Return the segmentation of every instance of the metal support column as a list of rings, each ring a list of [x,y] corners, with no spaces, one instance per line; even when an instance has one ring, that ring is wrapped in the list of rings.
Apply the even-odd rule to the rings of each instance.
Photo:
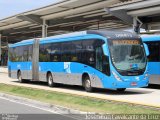
[[[43,38],[47,37],[47,32],[48,24],[47,26],[46,21],[47,20],[43,19],[42,32],[42,38]]]
[[[133,20],[133,31],[137,33],[138,35],[140,33],[140,29],[142,25],[142,22],[136,17],[134,17]]]

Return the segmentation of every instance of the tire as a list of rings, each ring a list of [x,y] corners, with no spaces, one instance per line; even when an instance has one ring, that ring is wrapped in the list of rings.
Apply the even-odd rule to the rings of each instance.
[[[93,92],[93,89],[91,85],[91,81],[89,77],[87,77],[89,76],[85,77],[84,82],[84,87],[87,93],[88,92]]]
[[[20,83],[24,83],[24,80],[22,78],[21,71],[19,71],[17,75],[18,80]]]
[[[119,92],[123,92],[127,89],[125,88],[118,88],[117,91]]]
[[[47,76],[47,80],[49,88],[50,87],[55,87],[55,82],[54,84],[53,78],[51,73],[50,72]]]

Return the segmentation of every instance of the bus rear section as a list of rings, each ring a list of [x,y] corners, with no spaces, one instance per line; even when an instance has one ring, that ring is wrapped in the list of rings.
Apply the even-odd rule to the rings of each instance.
[[[149,75],[150,73],[150,84],[160,84],[160,35],[143,35],[141,36],[143,41],[143,42],[147,44],[149,49],[150,55],[148,57]]]
[[[28,67],[25,71],[31,72],[27,74],[30,75],[30,79],[36,81],[42,81],[47,82],[50,87],[54,86],[58,83],[72,85],[79,85],[84,87],[86,91],[91,92],[95,88],[113,89],[123,91],[127,88],[144,87],[148,85],[148,78],[147,59],[145,49],[140,37],[134,34],[128,32],[112,31],[102,31],[99,30],[95,31],[88,31],[78,32],[74,33],[43,38],[37,41],[33,40],[32,45],[32,59],[30,62],[28,59]],[[17,61],[9,60],[9,68],[11,71],[11,77],[14,76],[19,77],[18,74],[19,71],[25,72],[22,68],[26,61],[21,61],[22,65]],[[12,49],[17,46],[24,46],[25,42],[17,43],[9,47]],[[17,79],[24,80],[23,74],[20,78]]]
[[[8,63],[8,73],[9,77],[16,79],[18,78],[20,82],[24,82],[22,81],[25,80],[32,79],[32,65],[33,49],[33,44],[34,40],[26,40],[18,43],[12,44],[11,44],[7,47],[9,48],[8,55],[9,56]]]

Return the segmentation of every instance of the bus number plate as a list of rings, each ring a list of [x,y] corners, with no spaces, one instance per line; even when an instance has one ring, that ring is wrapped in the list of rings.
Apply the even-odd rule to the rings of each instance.
[[[131,82],[131,86],[137,86],[137,82]]]

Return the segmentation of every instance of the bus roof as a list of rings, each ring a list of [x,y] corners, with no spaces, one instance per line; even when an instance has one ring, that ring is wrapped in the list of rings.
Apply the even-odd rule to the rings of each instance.
[[[25,45],[33,44],[34,40],[35,39],[27,39],[29,40],[25,40],[12,44],[7,45],[10,47],[14,47],[18,46]]]
[[[80,36],[82,36],[90,34],[94,34],[109,38],[111,38],[116,37],[114,38],[121,37],[137,37],[137,35],[133,33],[126,31],[120,31],[112,30],[114,31],[104,30],[88,30],[86,31],[76,32],[65,34],[53,36],[40,39],[43,40],[51,39],[54,38],[52,39],[60,38],[73,37],[77,36],[75,37]]]
[[[64,34],[52,36],[40,39],[43,41],[44,40],[56,39],[60,39],[64,38],[68,37],[66,38],[74,37],[87,35],[87,31],[83,31],[79,32],[75,32]]]
[[[36,38],[41,40],[39,41],[45,41],[54,40],[66,38],[77,37],[91,35],[98,35],[99,37],[112,38],[118,39],[121,38],[125,38],[134,37],[132,38],[139,37],[135,34],[130,32],[124,31],[117,31],[113,30],[115,31],[101,30],[86,30],[88,31],[75,32],[66,34],[58,35],[53,36],[44,38]],[[25,45],[33,44],[34,40],[35,39],[31,39],[27,40],[24,40],[20,42],[13,44],[9,45],[9,47],[14,47],[18,46]]]
[[[160,35],[141,35],[142,40],[146,42],[149,41],[147,42],[152,41],[160,41]]]

